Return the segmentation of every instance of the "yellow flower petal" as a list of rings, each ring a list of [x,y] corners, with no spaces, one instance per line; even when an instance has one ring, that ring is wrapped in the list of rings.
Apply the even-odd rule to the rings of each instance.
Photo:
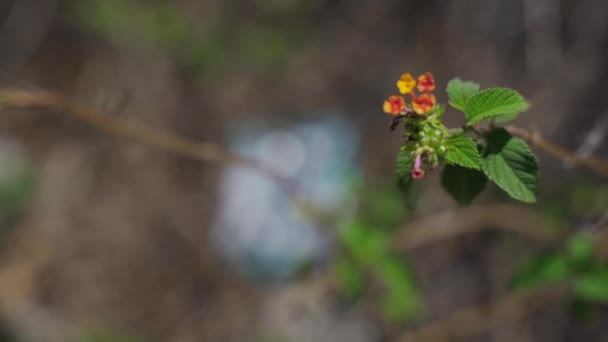
[[[397,86],[400,92],[400,93],[405,94],[411,93],[412,91],[416,86],[416,79],[409,73],[404,73],[401,77],[397,82]]]
[[[386,113],[391,114],[392,112],[392,106],[390,102],[388,101],[384,101],[383,106],[383,111]]]

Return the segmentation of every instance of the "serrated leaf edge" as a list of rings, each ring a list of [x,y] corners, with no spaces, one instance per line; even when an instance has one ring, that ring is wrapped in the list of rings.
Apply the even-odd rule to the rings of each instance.
[[[452,84],[452,82],[469,83],[474,85],[477,87],[476,92],[473,93],[469,98],[479,92],[480,85],[477,83],[473,81],[467,80],[462,80],[461,78],[457,77],[452,79],[446,84],[446,92],[448,96],[448,104],[454,108],[463,112],[464,112],[466,105],[466,101],[468,101],[468,98],[465,100],[464,107],[462,107],[454,103],[451,99],[450,93],[449,88],[450,90],[450,84]]]
[[[482,161],[482,169],[485,175],[501,189],[504,191],[512,198],[525,203],[535,203],[537,198],[537,194],[531,191],[530,191],[534,200],[529,201],[519,198],[513,194],[510,188],[501,186],[493,176],[489,175],[486,169],[486,163]],[[536,156],[529,147],[529,145],[523,140],[513,136],[511,139],[516,139],[524,144],[524,147],[529,154],[533,157],[536,167],[535,178],[539,179],[540,175],[538,158]],[[508,168],[509,172],[514,173],[514,171],[510,168]],[[515,176],[515,178],[519,180],[519,177]]]
[[[523,112],[529,109],[530,105],[523,95],[513,89],[505,87],[492,87],[494,88],[489,88],[481,90],[475,93],[468,98],[465,103],[465,108],[461,109],[465,113],[465,117],[467,121],[466,125],[472,125],[484,120],[489,119],[493,117],[506,114],[519,113]],[[474,120],[470,120],[467,116],[467,107],[469,102],[475,97],[487,92],[491,91],[495,91],[497,90],[504,90],[512,92],[521,98],[525,104],[524,108],[518,111],[512,112],[497,113],[490,116],[485,117]]]
[[[474,149],[476,152],[476,160],[469,158],[469,155],[465,154],[465,156],[473,163],[471,164],[476,164],[476,167],[471,167],[473,166],[463,164],[453,160],[448,160],[449,151],[450,147],[454,146],[453,144],[448,146],[448,150],[444,158],[447,164],[459,166],[470,169],[475,170],[481,170],[482,166],[482,160],[481,156],[477,150],[475,143],[471,138],[464,134],[460,133],[456,133],[447,138],[447,141],[455,136],[463,136],[469,139],[473,143]]]

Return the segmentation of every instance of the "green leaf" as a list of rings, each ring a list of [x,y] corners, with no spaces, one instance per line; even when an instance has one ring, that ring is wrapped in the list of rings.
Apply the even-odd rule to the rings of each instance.
[[[457,165],[468,168],[475,169],[481,169],[481,159],[475,142],[469,137],[461,133],[451,134],[446,140],[445,143],[447,150],[445,157],[448,164]]]
[[[414,282],[411,272],[398,258],[392,257],[388,257],[374,269],[379,279],[386,291],[382,303],[383,312],[389,320],[401,321],[413,318],[419,315],[422,309],[422,302]]]
[[[524,141],[511,135],[504,128],[496,128],[487,135],[487,146],[482,159],[482,168],[487,177],[495,183],[514,199],[528,203],[532,203],[536,201],[536,196],[538,191],[539,171],[538,162],[535,156]]]
[[[503,118],[513,119],[518,114],[528,109],[529,105],[526,101],[523,96],[514,90],[506,88],[490,88],[476,93],[467,100],[464,108],[467,125],[472,125],[482,120],[502,115],[509,115]]]
[[[497,123],[507,122],[512,120],[516,118],[520,113],[518,112],[514,112],[516,113],[503,114],[495,116],[492,119]]]
[[[348,258],[344,257],[339,257],[333,265],[333,272],[338,286],[349,300],[355,299],[360,296],[363,290],[364,278],[364,273],[359,264]]]
[[[567,258],[563,255],[559,254],[553,254],[551,255],[544,254],[534,256],[529,259],[517,269],[511,282],[511,286],[516,289],[529,288],[544,285],[550,283],[554,283],[564,281],[570,275],[570,270]]]
[[[447,87],[447,92],[449,99],[449,104],[453,107],[459,110],[464,111],[466,102],[469,98],[479,90],[479,84],[469,81],[463,81],[459,78],[455,78],[448,82]]]
[[[402,147],[398,154],[396,164],[396,170],[398,186],[403,192],[408,193],[411,187],[413,179],[411,175],[411,170],[414,164],[414,159],[411,153],[411,150],[404,147]]]
[[[574,286],[574,293],[580,298],[593,302],[608,303],[608,268],[605,266],[601,267],[597,267],[592,269],[577,279]]]
[[[441,176],[441,183],[445,190],[456,200],[459,205],[466,205],[471,203],[483,190],[487,182],[487,178],[483,172],[458,166],[446,165]]]

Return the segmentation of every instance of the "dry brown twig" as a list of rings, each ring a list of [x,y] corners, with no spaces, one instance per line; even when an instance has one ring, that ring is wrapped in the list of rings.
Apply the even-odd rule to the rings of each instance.
[[[514,136],[517,136],[550,155],[564,162],[569,162],[601,175],[608,177],[608,160],[606,160],[592,156],[582,156],[573,151],[568,150],[546,140],[539,131],[529,130],[513,125],[509,125],[504,128]]]
[[[398,230],[398,234],[394,237],[394,247],[402,251],[411,249],[464,234],[495,228],[506,231],[510,231],[533,239],[547,242],[553,240],[558,236],[549,230],[541,229],[547,224],[538,213],[532,208],[520,205],[506,204],[498,205],[482,205],[459,208],[438,213],[406,224]],[[515,216],[518,220],[512,220]]]
[[[120,137],[134,140],[184,157],[206,162],[212,162],[221,164],[240,165],[248,167],[268,175],[280,181],[287,180],[280,173],[261,164],[255,160],[232,152],[214,143],[194,141],[162,130],[143,125],[139,123],[102,114],[77,102],[70,98],[56,93],[42,90],[0,89],[0,105],[21,108],[35,108],[51,110],[88,124],[104,131]]]
[[[547,304],[567,293],[568,286],[560,287],[543,287],[525,291],[512,293],[486,304],[459,310],[445,318],[426,325],[412,332],[405,333],[397,340],[401,342],[415,342],[420,341],[429,342],[450,341],[454,338],[462,338],[471,337],[485,332],[494,327],[523,318]]]

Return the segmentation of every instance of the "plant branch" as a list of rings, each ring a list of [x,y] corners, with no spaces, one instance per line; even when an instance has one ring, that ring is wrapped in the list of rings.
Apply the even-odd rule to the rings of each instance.
[[[138,141],[181,156],[202,161],[224,164],[234,164],[249,167],[271,176],[280,181],[286,181],[285,177],[276,171],[265,166],[253,159],[236,154],[213,143],[195,141],[157,129],[127,120],[113,117],[100,113],[88,107],[81,105],[71,98],[52,92],[40,90],[0,89],[0,105],[23,108],[40,108],[54,111],[85,123],[117,136]]]
[[[580,156],[575,152],[561,147],[545,139],[540,132],[526,129],[513,125],[509,125],[504,128],[510,133],[522,139],[542,150],[552,156],[563,161],[572,163],[601,175],[608,177],[608,160],[603,159],[591,156]]]
[[[464,207],[433,214],[405,225],[399,229],[394,239],[394,247],[400,251],[412,249],[438,241],[444,240],[465,234],[477,232],[488,229],[499,229],[514,232],[532,239],[548,242],[554,241],[558,236],[547,229],[543,229],[547,224],[538,213],[530,207],[508,204],[490,205]],[[512,220],[515,216],[518,220]]]
[[[463,309],[452,314],[446,318],[421,327],[413,332],[409,332],[399,337],[396,341],[423,341],[427,342],[444,341],[450,341],[454,338],[465,338],[474,336],[487,331],[494,327],[526,317],[543,306],[559,297],[567,294],[568,286],[560,287],[542,287],[531,290],[509,294],[490,303]]]

